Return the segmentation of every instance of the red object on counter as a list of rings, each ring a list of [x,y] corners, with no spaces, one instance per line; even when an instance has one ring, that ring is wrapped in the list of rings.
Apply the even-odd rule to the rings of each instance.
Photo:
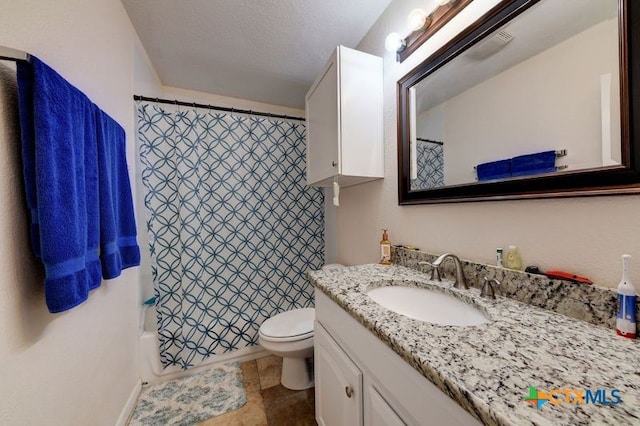
[[[555,270],[550,270],[543,273],[549,278],[556,279],[560,279],[567,280],[590,285],[594,283],[590,279],[578,275],[563,271]]]

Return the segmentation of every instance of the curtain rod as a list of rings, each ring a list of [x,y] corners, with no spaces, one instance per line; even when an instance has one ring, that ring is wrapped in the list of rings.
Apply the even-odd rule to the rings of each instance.
[[[23,51],[0,45],[0,60],[23,61],[29,61],[30,55]]]
[[[424,138],[416,138],[417,141],[425,142],[439,145],[443,145],[443,142],[432,140]]]
[[[239,109],[227,107],[213,106],[209,104],[203,104],[192,102],[192,103],[181,101],[147,97],[134,94],[133,99],[137,101],[145,101],[158,103],[193,107],[198,108],[208,109],[241,114],[245,114],[268,117],[271,118],[280,118],[290,120],[305,121],[305,118],[286,115],[261,112],[251,110]]]

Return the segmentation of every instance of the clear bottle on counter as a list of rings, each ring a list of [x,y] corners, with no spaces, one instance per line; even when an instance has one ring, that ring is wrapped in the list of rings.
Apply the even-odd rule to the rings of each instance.
[[[504,256],[503,249],[501,248],[497,248],[496,251],[496,266],[499,267],[504,267]]]
[[[518,250],[515,245],[510,245],[506,254],[505,259],[505,267],[516,270],[522,270],[522,261]]]

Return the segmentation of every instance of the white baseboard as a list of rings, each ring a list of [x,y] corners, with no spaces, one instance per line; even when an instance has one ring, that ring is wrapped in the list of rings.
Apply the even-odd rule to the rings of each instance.
[[[126,426],[128,421],[134,410],[137,402],[138,397],[141,391],[142,385],[142,381],[139,379],[132,390],[130,395],[125,405],[122,410],[120,415],[116,423],[116,426]]]
[[[208,360],[186,370],[181,369],[179,366],[173,366],[163,369],[156,347],[154,353],[146,356],[151,357],[150,361],[145,355],[140,358],[141,377],[143,383],[153,385],[193,374],[206,369],[215,367],[218,364],[234,362],[243,362],[248,361],[269,355],[270,354],[259,345],[236,350],[222,355],[211,356]]]

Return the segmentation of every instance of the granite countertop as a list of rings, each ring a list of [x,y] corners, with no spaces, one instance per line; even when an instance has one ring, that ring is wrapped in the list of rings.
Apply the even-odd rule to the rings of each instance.
[[[616,336],[615,330],[594,325],[543,309],[498,296],[495,300],[480,298],[478,289],[462,290],[453,289],[451,281],[432,282],[426,274],[402,266],[360,265],[337,270],[313,271],[308,274],[311,282],[445,393],[483,423],[493,425],[531,424],[544,425],[610,424],[615,425],[640,424],[640,342]],[[483,325],[463,327],[436,325],[412,319],[388,310],[367,297],[366,290],[377,286],[390,285],[435,286],[476,306],[488,316],[490,321]],[[557,405],[546,403],[539,409],[524,401],[531,386],[546,392],[556,389],[604,390],[608,401],[614,400],[610,391],[618,388],[621,402],[616,405],[561,403]],[[564,393],[554,398],[564,400]]]

